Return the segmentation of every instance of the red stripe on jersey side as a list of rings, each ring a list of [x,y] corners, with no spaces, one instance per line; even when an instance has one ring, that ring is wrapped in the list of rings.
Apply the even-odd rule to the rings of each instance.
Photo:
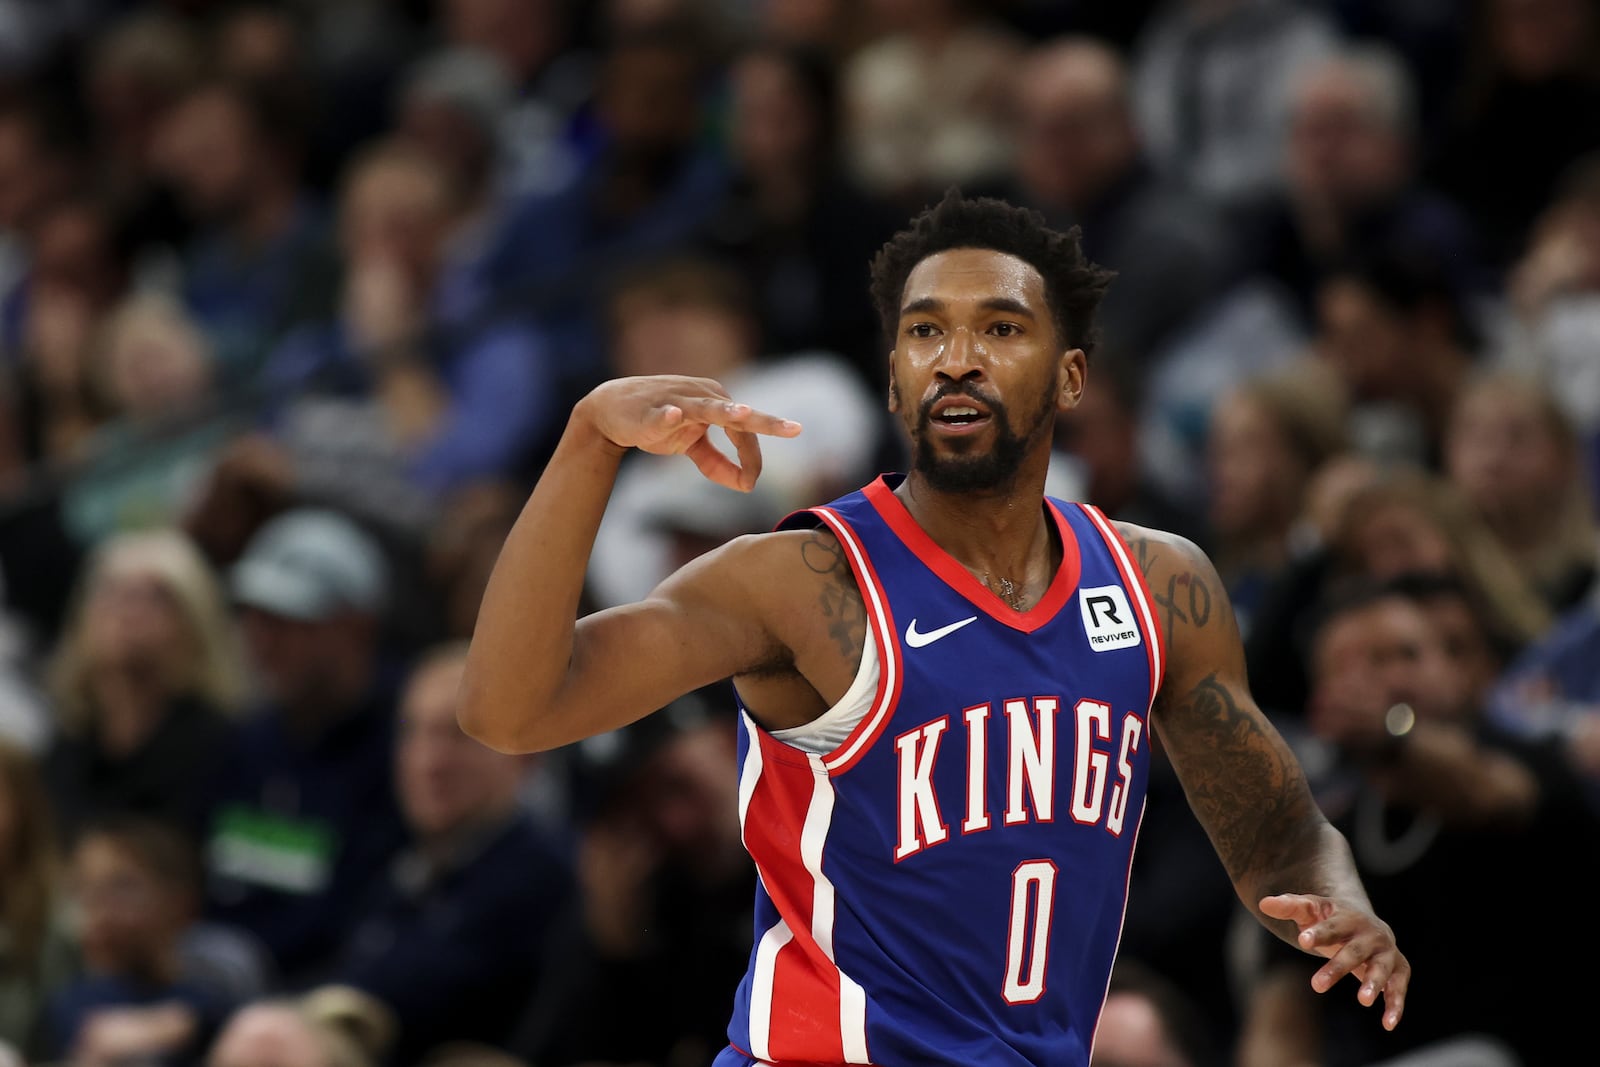
[[[801,848],[818,776],[811,768],[778,758],[791,750],[763,731],[755,731],[754,740],[762,747],[763,773],[755,785],[746,814],[744,837],[748,851],[757,864],[763,886],[777,911],[789,927],[793,938],[778,951],[774,961],[767,1052],[771,1060],[787,1064],[790,1060],[844,1063],[839,970],[817,942],[813,928],[817,881],[807,868]]]
[[[841,774],[853,767],[877,739],[890,720],[901,690],[903,668],[893,616],[886,593],[869,556],[852,528],[837,512],[825,507],[814,510],[839,540],[854,573],[865,604],[867,617],[879,655],[879,673],[878,686],[872,707],[837,749],[822,758],[830,774]]]
[[[899,539],[948,586],[994,619],[1011,628],[1026,633],[1032,633],[1049,623],[1070,599],[1078,584],[1081,568],[1080,550],[1070,524],[1052,503],[1046,502],[1047,509],[1056,525],[1063,549],[1062,561],[1043,598],[1028,611],[1019,612],[997,596],[933,540],[918,524],[881,476],[861,491]]]
[[[1154,609],[1154,601],[1141,569],[1134,562],[1126,543],[1109,519],[1098,508],[1088,504],[1078,505],[1094,524],[1105,541],[1120,574],[1125,588],[1133,594],[1144,634],[1151,679],[1150,708],[1154,705],[1164,676],[1166,649],[1157,614]]]

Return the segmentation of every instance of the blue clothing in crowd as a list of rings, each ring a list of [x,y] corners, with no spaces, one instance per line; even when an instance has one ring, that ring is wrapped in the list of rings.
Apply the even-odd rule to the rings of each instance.
[[[500,1045],[506,1041],[536,984],[551,927],[572,892],[571,862],[566,850],[548,839],[522,814],[472,837],[448,863],[432,863],[417,851],[403,854],[366,902],[332,979],[363,989],[394,1007],[401,1029],[392,1058],[398,1064],[417,1063],[428,1050],[446,1041],[469,1041]]]
[[[233,1006],[213,992],[189,983],[146,983],[119,976],[87,976],[62,988],[51,999],[46,1010],[46,1053],[52,1060],[64,1062],[69,1058],[80,1031],[95,1012],[106,1009],[147,1007],[175,1003],[185,1005],[195,1012],[198,1023],[197,1032],[186,1047],[154,1062],[175,1067],[198,1062],[202,1050]]]
[[[362,901],[404,840],[393,784],[394,722],[392,688],[377,688],[365,702],[312,739],[297,737],[279,710],[263,710],[239,727],[233,748],[220,761],[207,842],[209,912],[212,918],[243,928],[261,940],[287,980],[326,965],[353,924]]]

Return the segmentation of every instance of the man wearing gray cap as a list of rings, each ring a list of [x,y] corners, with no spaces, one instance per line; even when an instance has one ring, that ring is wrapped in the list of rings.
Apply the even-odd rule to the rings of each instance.
[[[255,535],[229,578],[255,671],[258,709],[241,728],[235,748],[222,759],[207,844],[208,900],[215,916],[256,933],[289,979],[314,971],[331,952],[374,873],[382,870],[402,839],[391,776],[394,687],[380,663],[379,626],[389,587],[388,563],[377,541],[341,513],[297,508],[270,521]]]

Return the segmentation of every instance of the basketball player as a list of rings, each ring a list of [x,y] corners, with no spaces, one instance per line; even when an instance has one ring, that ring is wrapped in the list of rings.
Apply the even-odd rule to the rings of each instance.
[[[757,435],[795,436],[800,426],[741,404],[710,380],[669,377],[612,380],[585,397],[504,547],[486,593],[469,658],[461,721],[473,736],[509,752],[552,748],[625,725],[697,688],[732,676],[741,706],[739,805],[745,843],[759,870],[754,949],[718,1064],[1087,1064],[1117,945],[1154,736],[1158,733],[1243,902],[1275,934],[1327,960],[1311,981],[1319,992],[1354,973],[1361,1004],[1384,1002],[1383,1026],[1398,1024],[1411,971],[1390,930],[1372,911],[1343,839],[1319,814],[1294,757],[1248,695],[1240,640],[1216,570],[1192,544],[1159,532],[1111,523],[1096,509],[1043,497],[1053,420],[1084,391],[1094,312],[1109,276],[1084,259],[1076,234],[1050,232],[1036,213],[952,194],[888,243],[873,264],[873,287],[892,343],[890,404],[914,442],[912,469],[699,558],[638,603],[575,619],[590,546],[625,451],[684,454],[717,483],[748,490],[760,471]],[[716,425],[729,434],[738,462],[717,451],[707,434]]]

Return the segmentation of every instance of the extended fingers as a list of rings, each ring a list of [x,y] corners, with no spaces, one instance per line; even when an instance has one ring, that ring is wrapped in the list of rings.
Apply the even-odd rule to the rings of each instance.
[[[1385,1007],[1383,1024],[1386,1029],[1393,1030],[1398,1024],[1403,1014],[1411,973],[1409,962],[1396,950],[1395,954],[1397,958],[1392,971],[1383,988]]]
[[[686,415],[706,424],[720,426],[726,429],[780,437],[795,437],[801,432],[801,425],[797,422],[755,410],[749,405],[718,397],[685,398],[678,404]]]
[[[1259,903],[1262,913],[1271,918],[1292,921],[1302,928],[1324,916],[1329,911],[1327,899],[1319,896],[1302,894],[1280,894],[1263,898]]]

